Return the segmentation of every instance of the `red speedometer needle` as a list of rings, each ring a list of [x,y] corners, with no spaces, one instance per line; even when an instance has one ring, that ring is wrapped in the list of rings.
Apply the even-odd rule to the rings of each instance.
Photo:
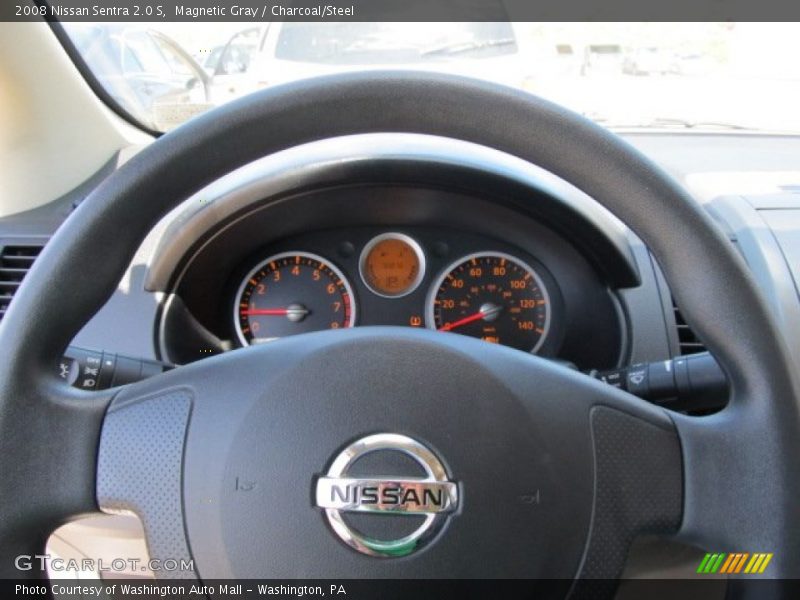
[[[484,313],[480,311],[478,312],[466,317],[452,323],[447,323],[443,326],[438,329],[440,331],[449,331],[451,330],[484,318]]]
[[[502,310],[502,307],[491,303],[487,303],[482,305],[479,311],[473,314],[451,323],[447,323],[438,329],[438,331],[448,331],[482,319],[489,321],[494,320]]]

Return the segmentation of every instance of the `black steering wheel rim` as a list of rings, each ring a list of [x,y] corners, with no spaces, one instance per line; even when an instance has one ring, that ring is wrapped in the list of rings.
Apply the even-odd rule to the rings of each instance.
[[[783,336],[742,261],[703,209],[658,167],[610,132],[554,104],[507,88],[463,78],[435,74],[367,72],[314,79],[266,90],[202,115],[150,145],[101,184],[55,234],[22,284],[0,327],[0,344],[6,351],[6,368],[0,375],[0,468],[7,476],[0,490],[0,538],[4,539],[2,571],[16,577],[11,556],[41,550],[49,530],[65,520],[97,508],[94,477],[100,432],[110,394],[87,395],[71,390],[54,380],[51,367],[77,332],[113,292],[138,245],[159,218],[185,198],[226,173],[264,155],[315,140],[371,132],[409,132],[450,137],[499,149],[545,168],[588,193],[628,225],[652,250],[687,318],[718,359],[732,382],[731,404],[717,415],[700,419],[670,414],[680,439],[684,470],[682,539],[722,551],[741,550],[743,545],[774,553],[772,575],[780,577],[798,576],[800,513],[792,508],[800,490],[795,458],[800,451],[797,380]]]

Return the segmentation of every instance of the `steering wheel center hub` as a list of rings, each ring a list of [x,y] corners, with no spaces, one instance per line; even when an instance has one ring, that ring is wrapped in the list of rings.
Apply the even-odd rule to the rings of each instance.
[[[434,453],[423,444],[407,436],[388,433],[366,436],[347,446],[333,461],[327,475],[316,480],[315,504],[323,509],[332,529],[345,543],[358,551],[371,556],[390,557],[404,556],[417,550],[435,531],[447,514],[458,507],[459,493],[457,483],[448,480],[444,466]],[[425,477],[376,476],[372,477],[347,477],[348,471],[363,455],[384,451],[399,451],[413,459],[425,472]],[[362,533],[344,518],[342,512],[359,512],[403,517],[412,513],[424,518],[412,532],[397,539],[379,540]]]
[[[312,572],[328,576],[437,577],[442,576],[529,577],[532,571],[572,577],[589,524],[592,495],[591,440],[584,421],[569,418],[553,428],[550,413],[586,409],[587,399],[553,392],[564,374],[546,362],[512,350],[459,336],[399,328],[364,328],[343,332],[319,332],[250,348],[197,368],[192,387],[197,393],[186,438],[183,492],[189,543],[204,578],[291,576]],[[552,547],[570,541],[573,551],[553,554]],[[250,376],[231,378],[224,374],[236,372]]]

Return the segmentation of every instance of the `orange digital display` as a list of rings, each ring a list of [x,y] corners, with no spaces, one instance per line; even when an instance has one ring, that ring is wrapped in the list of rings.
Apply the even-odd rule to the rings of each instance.
[[[362,274],[367,285],[375,292],[379,294],[392,297],[405,295],[414,289],[418,284],[421,278],[423,268],[420,249],[412,241],[399,236],[374,240],[366,250],[362,260]]]

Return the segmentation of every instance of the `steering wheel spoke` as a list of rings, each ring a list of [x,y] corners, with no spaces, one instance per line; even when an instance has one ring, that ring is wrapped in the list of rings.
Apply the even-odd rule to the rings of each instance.
[[[769,569],[764,575],[773,578],[783,578],[794,570],[794,557],[786,552],[786,548],[798,548],[797,532],[787,527],[779,516],[786,509],[783,485],[774,473],[784,459],[785,445],[793,442],[781,438],[793,430],[793,422],[781,422],[776,406],[765,404],[765,398],[735,390],[727,408],[716,414],[700,418],[677,414],[673,418],[680,437],[684,464],[684,517],[678,539],[715,553],[772,553]]]
[[[559,369],[550,376],[557,378],[551,385],[564,387],[550,398],[545,391],[550,387],[544,374],[529,367],[510,376],[513,389],[526,390],[531,406],[546,410],[540,415],[545,423],[584,422],[591,458],[591,519],[587,529],[583,552],[576,570],[577,580],[570,597],[611,597],[616,589],[616,579],[621,575],[634,539],[640,536],[673,537],[680,530],[683,514],[683,460],[680,441],[670,413],[626,393],[573,372]],[[566,436],[563,431],[558,434],[564,446],[577,450],[579,438]],[[570,465],[565,455],[560,457],[563,470],[561,477],[569,482]]]
[[[180,567],[191,565],[191,560],[184,528],[182,476],[185,440],[194,401],[194,393],[190,388],[169,386],[158,391],[142,393],[140,384],[122,391],[110,407],[104,421],[98,454],[97,483],[97,498],[100,509],[109,513],[132,513],[141,518],[144,527],[150,558],[161,562],[174,561],[178,568],[163,571],[159,575],[171,578],[195,578],[192,569]],[[157,376],[156,381],[147,381],[147,387],[151,389],[159,384]]]
[[[52,531],[69,520],[97,510],[94,489],[97,448],[104,412],[110,398],[108,393],[80,393],[55,381],[45,379],[23,387],[6,385],[3,390],[0,414],[0,471],[4,474],[0,489],[0,573],[3,577],[40,579],[46,576],[41,561],[33,560],[30,568],[19,568],[16,558],[44,554],[47,539]]]
[[[672,424],[662,423],[658,424],[608,406],[598,405],[591,410],[591,425],[594,448],[594,477],[595,481],[593,518],[586,550],[580,570],[580,579],[614,579],[620,576],[634,538],[641,535],[673,535],[679,530],[682,514],[682,463],[678,438]]]

